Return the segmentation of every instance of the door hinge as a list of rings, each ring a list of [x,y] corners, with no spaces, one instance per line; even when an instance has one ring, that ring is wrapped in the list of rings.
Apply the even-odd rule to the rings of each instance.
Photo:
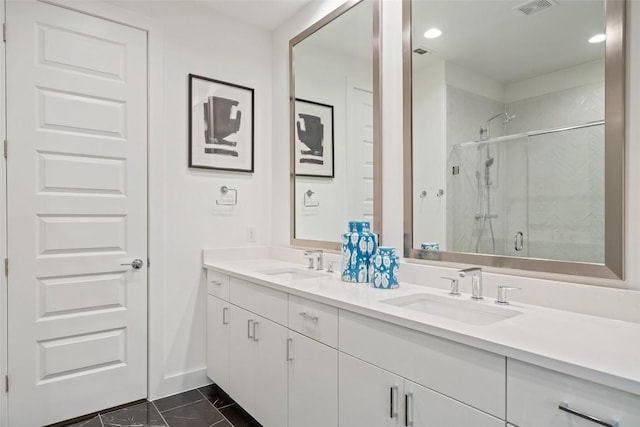
[[[5,258],[4,262],[5,270],[5,276],[8,276],[9,266],[8,258]]]
[[[5,138],[4,143],[4,158],[7,159],[8,151],[8,142]]]
[[[8,375],[5,375],[5,392],[9,393],[9,379]]]
[[[7,27],[6,23],[7,22],[3,23],[3,42],[6,42],[7,38]]]

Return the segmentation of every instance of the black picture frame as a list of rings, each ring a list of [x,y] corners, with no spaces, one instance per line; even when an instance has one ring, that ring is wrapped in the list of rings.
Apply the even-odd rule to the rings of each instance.
[[[247,87],[189,73],[188,95],[189,167],[194,168],[254,173],[254,89]]]
[[[335,146],[334,129],[334,106],[312,101],[295,98],[295,125],[294,130],[295,146],[295,176],[301,176],[331,178],[335,178],[335,170],[334,151]]]

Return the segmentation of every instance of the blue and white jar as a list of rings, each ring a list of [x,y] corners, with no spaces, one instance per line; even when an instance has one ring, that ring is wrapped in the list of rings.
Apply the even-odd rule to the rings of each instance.
[[[435,242],[423,242],[425,243],[421,243],[421,248],[422,250],[431,251],[439,251],[439,243]]]
[[[398,281],[399,258],[395,253],[395,248],[391,247],[382,247],[381,245],[378,249],[376,254],[372,257],[371,268],[371,283],[374,288],[389,289],[397,288],[399,286]]]
[[[370,225],[369,221],[349,221],[349,232],[342,234],[342,280],[347,282],[366,283],[370,281],[369,272],[369,267],[372,255],[376,253],[377,245],[377,238],[376,234],[370,231]]]

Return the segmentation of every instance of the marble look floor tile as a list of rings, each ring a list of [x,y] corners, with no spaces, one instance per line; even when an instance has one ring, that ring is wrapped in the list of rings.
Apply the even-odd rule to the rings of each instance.
[[[213,385],[207,385],[209,386],[202,387],[198,389],[217,409],[221,409],[236,403],[223,393],[220,393],[218,387]]]
[[[98,415],[93,418],[79,422],[78,422],[71,424],[65,424],[65,427],[102,427],[102,424]]]
[[[227,405],[225,408],[220,409],[221,414],[235,427],[260,427],[260,424],[253,420],[249,420],[244,411],[239,408],[237,404]]]
[[[203,399],[201,401],[185,405],[162,413],[163,416],[169,425],[169,427],[233,427],[222,415],[216,408],[214,408],[207,400]]]
[[[150,402],[145,402],[140,404],[120,409],[107,413],[101,415],[102,422],[105,427],[167,427],[155,406]]]
[[[193,389],[185,392],[160,399],[153,401],[159,411],[162,413],[190,403],[193,403],[204,399],[201,393],[199,393],[197,389]]]

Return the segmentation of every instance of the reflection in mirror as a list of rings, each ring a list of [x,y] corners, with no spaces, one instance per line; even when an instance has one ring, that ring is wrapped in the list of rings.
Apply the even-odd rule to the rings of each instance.
[[[605,45],[606,17],[604,0],[534,1],[489,0],[485,1],[411,0],[412,146],[412,248],[436,253],[422,255],[427,258],[444,260],[442,253],[461,253],[599,264],[605,264]],[[481,263],[493,257],[482,257],[474,261]],[[507,265],[504,260],[489,265]]]
[[[292,86],[293,110],[292,120],[294,181],[293,208],[294,220],[293,243],[308,245],[321,242],[330,242],[327,247],[336,246],[350,219],[369,219],[374,226],[374,47],[374,0],[347,3],[339,15],[328,17],[326,23],[310,33],[303,33],[291,42],[292,75],[295,79]]]

